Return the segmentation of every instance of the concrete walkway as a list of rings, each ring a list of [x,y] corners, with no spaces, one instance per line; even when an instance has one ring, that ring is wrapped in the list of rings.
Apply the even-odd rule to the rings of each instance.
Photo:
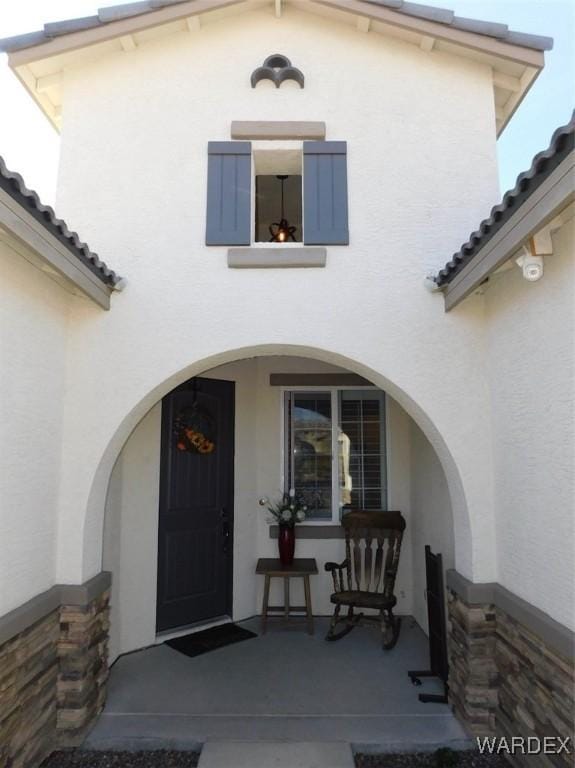
[[[324,642],[327,620],[317,619],[315,636],[308,636],[301,624],[288,626],[272,621],[266,635],[190,659],[163,644],[120,658],[111,671],[106,709],[84,744],[87,749],[135,749],[158,748],[191,749],[213,742],[295,742],[352,744],[362,751],[394,751],[406,749],[431,749],[448,745],[455,748],[467,744],[465,733],[446,705],[423,704],[417,700],[419,691],[441,692],[439,681],[427,680],[420,689],[411,685],[406,670],[428,667],[427,637],[412,619],[404,619],[399,644],[390,652],[381,651],[378,631],[369,627],[357,629],[338,643]],[[257,632],[260,623],[252,619],[242,624]]]

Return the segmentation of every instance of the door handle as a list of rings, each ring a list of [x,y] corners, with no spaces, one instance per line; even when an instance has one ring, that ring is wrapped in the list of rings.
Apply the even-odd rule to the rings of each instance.
[[[220,515],[222,522],[222,547],[224,554],[228,554],[228,542],[230,535],[230,529],[228,517],[225,507],[220,510]]]
[[[230,535],[229,528],[228,524],[223,524],[222,529],[223,536],[222,549],[224,554],[228,554],[229,549],[228,544],[229,537]]]

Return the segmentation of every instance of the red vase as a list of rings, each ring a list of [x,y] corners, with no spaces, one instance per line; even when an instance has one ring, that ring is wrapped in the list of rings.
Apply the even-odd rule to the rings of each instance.
[[[295,526],[279,525],[278,541],[279,555],[281,563],[286,566],[292,564],[294,559],[295,541]]]

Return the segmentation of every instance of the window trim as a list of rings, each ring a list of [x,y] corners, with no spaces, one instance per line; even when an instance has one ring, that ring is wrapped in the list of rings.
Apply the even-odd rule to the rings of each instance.
[[[375,391],[382,394],[384,403],[386,452],[385,459],[387,508],[390,509],[391,487],[390,461],[391,451],[388,399],[387,392],[375,386],[361,385],[326,386],[314,385],[302,385],[300,386],[284,386],[278,387],[280,410],[280,437],[281,441],[280,462],[280,488],[285,489],[287,480],[286,473],[287,460],[286,453],[286,440],[287,416],[285,407],[286,393],[295,392],[329,392],[331,396],[332,414],[337,414],[337,424],[339,424],[339,414],[338,391]],[[337,501],[339,497],[339,474],[337,442],[337,433],[333,426],[333,415],[332,418],[332,515],[331,519],[315,520],[307,520],[299,525],[312,526],[327,526],[340,525],[339,508]]]
[[[303,167],[303,151],[302,153],[302,166],[299,174],[293,173],[285,174],[288,176],[300,176],[301,226],[301,240],[295,241],[272,242],[269,238],[265,240],[257,240],[257,222],[258,206],[257,183],[258,177],[272,176],[276,176],[279,174],[271,173],[258,173],[255,164],[255,160],[252,164],[252,171],[253,193],[252,197],[253,203],[253,211],[251,212],[252,224],[252,243],[250,247],[259,247],[264,246],[275,250],[277,246],[281,247],[286,246],[289,248],[298,247],[306,247],[304,244],[304,190]],[[280,218],[278,210],[277,218]]]
[[[271,141],[265,149],[260,145],[254,146],[252,143],[251,162],[251,183],[250,235],[251,241],[249,247],[254,249],[263,248],[297,248],[305,247],[304,234],[304,163],[303,140],[290,141],[291,146],[280,145],[276,146]],[[282,242],[274,243],[267,241],[256,241],[256,209],[257,205],[256,192],[256,176],[265,175],[258,171],[256,155],[259,151],[282,153],[299,153],[301,161],[299,173],[290,175],[301,175],[301,228],[302,240],[297,242]],[[281,168],[277,173],[282,173]]]

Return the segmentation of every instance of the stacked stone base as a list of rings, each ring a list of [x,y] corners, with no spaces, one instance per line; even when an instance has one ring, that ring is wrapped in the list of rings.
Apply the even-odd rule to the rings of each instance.
[[[58,644],[59,670],[57,689],[57,729],[60,743],[75,745],[81,741],[87,729],[104,707],[108,673],[107,658],[107,646],[109,631],[109,591],[86,606],[63,605],[60,610],[60,635]]]
[[[539,636],[492,602],[481,604],[468,604],[455,592],[449,591],[449,608],[450,700],[455,713],[473,736],[505,737],[509,746],[513,737],[524,738],[526,744],[552,737],[551,744],[557,745],[568,737],[570,754],[563,750],[557,754],[523,754],[518,750],[515,755],[503,752],[513,764],[523,767],[570,767],[574,766],[575,674],[573,659],[557,652]]]
[[[56,692],[58,676],[58,657],[59,621],[58,610],[48,616],[6,643],[0,650],[0,768],[38,765],[52,748],[55,736],[57,716],[56,709]]]
[[[500,678],[496,725],[497,734],[510,738],[515,735],[526,737],[552,737],[552,744],[558,743],[558,739],[570,738],[570,755],[563,751],[560,755],[526,755],[515,761],[518,766],[574,766],[575,674],[573,661],[562,657],[547,646],[534,633],[502,611],[497,609],[497,631],[495,656]]]
[[[495,718],[498,696],[498,672],[495,661],[495,638],[496,616],[495,607],[490,604],[479,606],[468,606],[453,593],[450,593],[448,607],[450,623],[449,644],[450,670],[449,682],[450,700],[455,712],[474,735],[485,736],[493,734],[495,729]]]
[[[36,768],[56,747],[78,745],[104,706],[107,675],[107,652],[109,609],[109,591],[83,605],[62,605],[11,638],[0,647],[0,768]]]

